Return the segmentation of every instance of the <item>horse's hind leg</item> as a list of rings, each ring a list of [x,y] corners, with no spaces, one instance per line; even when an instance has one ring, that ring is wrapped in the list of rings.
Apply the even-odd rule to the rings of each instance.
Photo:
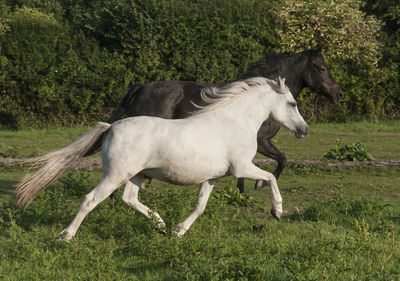
[[[165,224],[164,222],[158,213],[151,210],[146,206],[140,202],[138,198],[138,193],[141,186],[143,189],[143,183],[144,177],[141,175],[137,175],[129,180],[126,184],[125,189],[122,196],[122,201],[129,206],[133,208],[143,214],[150,219],[155,220],[158,228],[161,229],[165,228]]]
[[[209,180],[207,181],[202,183],[199,189],[198,197],[198,201],[194,211],[181,223],[177,225],[175,230],[174,233],[176,236],[182,236],[190,227],[193,223],[204,211],[210,194],[215,184],[215,180]]]
[[[113,191],[117,189],[121,182],[112,181],[104,177],[99,184],[89,193],[85,196],[84,200],[81,205],[77,214],[69,226],[60,233],[61,240],[67,241],[71,239],[75,234],[86,215],[111,194]]]

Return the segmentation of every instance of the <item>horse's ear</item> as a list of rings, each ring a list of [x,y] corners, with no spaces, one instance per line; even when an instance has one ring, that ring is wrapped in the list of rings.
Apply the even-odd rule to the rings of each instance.
[[[281,78],[283,77],[279,76],[278,77],[276,80],[278,86],[281,86],[281,84],[284,84],[286,79],[287,78]]]
[[[283,94],[283,92],[285,92],[286,87],[285,82],[286,78],[282,78],[280,75],[277,79],[277,85]]]
[[[320,55],[322,51],[323,47],[322,49],[322,46],[318,46],[318,47],[312,49],[313,54],[316,55]]]

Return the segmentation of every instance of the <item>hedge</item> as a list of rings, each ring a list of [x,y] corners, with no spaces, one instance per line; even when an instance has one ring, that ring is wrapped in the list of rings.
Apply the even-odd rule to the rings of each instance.
[[[377,120],[387,118],[397,118],[399,114],[400,97],[398,64],[388,58],[386,45],[378,44],[371,60],[356,61],[349,51],[360,52],[361,44],[335,44],[335,51],[347,50],[341,58],[332,55],[332,44],[327,40],[306,40],[309,44],[303,44],[308,33],[300,32],[310,28],[306,14],[301,14],[301,8],[287,0],[277,1],[255,0],[70,0],[8,0],[0,4],[0,126],[8,128],[90,124],[98,120],[105,120],[125,93],[129,83],[144,83],[156,80],[190,80],[209,83],[234,80],[253,62],[258,60],[266,53],[278,51],[297,51],[317,45],[322,46],[330,68],[345,92],[346,98],[340,106],[333,106],[311,94],[300,97],[302,111],[308,120],[323,121],[343,121],[359,119]],[[388,35],[376,17],[366,16],[360,1],[346,0],[357,13],[359,23],[368,23],[372,18],[377,25],[366,25],[372,32],[368,39],[359,39],[377,42],[386,34],[389,42],[393,41],[394,35]],[[294,24],[288,20],[295,15],[299,26],[297,45],[288,44]],[[295,8],[287,18],[278,16],[291,4]],[[327,1],[317,0],[296,2],[313,2],[318,7]],[[333,34],[344,31],[340,26],[329,30]],[[340,1],[330,1],[331,5],[339,5]],[[373,77],[370,73],[377,73],[380,77]]]

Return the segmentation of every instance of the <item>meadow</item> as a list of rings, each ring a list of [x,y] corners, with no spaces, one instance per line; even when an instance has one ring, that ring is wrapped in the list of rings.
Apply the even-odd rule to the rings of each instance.
[[[177,238],[172,235],[173,228],[193,211],[197,197],[197,186],[180,187],[153,181],[139,195],[141,201],[160,214],[168,226],[165,234],[159,233],[152,222],[117,199],[107,199],[87,216],[77,234],[69,243],[58,241],[58,235],[72,220],[84,195],[96,185],[101,177],[101,171],[74,171],[67,173],[44,192],[24,211],[15,206],[12,187],[28,172],[28,168],[0,166],[0,280],[400,280],[400,191],[400,168],[376,168],[367,164],[352,168],[331,168],[301,164],[292,164],[285,169],[278,182],[283,198],[284,213],[281,221],[277,221],[270,215],[271,195],[269,188],[253,190],[254,181],[246,180],[246,197],[239,194],[236,188],[236,179],[228,177],[218,181],[204,213],[183,237]],[[273,141],[292,160],[322,160],[324,154],[336,145],[364,142],[368,151],[379,161],[400,159],[400,121],[377,123],[311,124],[310,136],[296,140],[288,131],[282,130]],[[0,131],[0,157],[29,157],[64,146],[89,128],[60,128],[44,130]],[[273,171],[274,165],[263,165],[266,170]],[[121,196],[123,188],[119,188],[117,198]]]

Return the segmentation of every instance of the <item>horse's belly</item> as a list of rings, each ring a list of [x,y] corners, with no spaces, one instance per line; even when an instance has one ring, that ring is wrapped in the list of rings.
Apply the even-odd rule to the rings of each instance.
[[[201,183],[205,181],[210,179],[214,179],[222,177],[228,174],[228,165],[211,165],[213,164],[206,165],[206,164],[197,166],[189,165],[181,165],[185,163],[181,163],[175,164],[170,163],[162,167],[146,169],[142,172],[149,177],[153,178],[170,183],[179,185],[196,184]]]

